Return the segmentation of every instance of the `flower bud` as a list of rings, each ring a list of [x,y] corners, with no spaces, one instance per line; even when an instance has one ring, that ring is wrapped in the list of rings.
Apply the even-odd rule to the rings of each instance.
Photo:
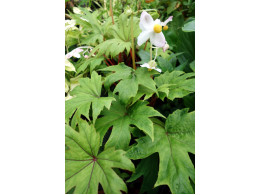
[[[148,63],[150,67],[151,68],[155,68],[157,65],[157,63],[153,60],[149,61]]]
[[[151,15],[153,19],[155,19],[159,18],[159,14],[157,12],[153,12],[149,14]]]
[[[127,16],[128,14],[128,16],[132,14],[133,11],[132,10],[128,5],[125,9],[125,11],[124,11]]]
[[[164,52],[169,49],[169,45],[166,43],[163,48],[163,52]]]

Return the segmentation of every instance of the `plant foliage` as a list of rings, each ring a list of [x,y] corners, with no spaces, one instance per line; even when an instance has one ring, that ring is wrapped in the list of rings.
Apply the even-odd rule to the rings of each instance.
[[[80,120],[79,125],[79,133],[67,125],[65,133],[66,139],[65,143],[67,148],[65,152],[66,168],[66,173],[65,177],[66,183],[66,191],[68,191],[75,186],[76,186],[74,193],[81,194],[94,193],[95,195],[98,191],[98,184],[100,183],[103,188],[105,193],[120,193],[120,190],[127,192],[127,188],[125,184],[121,178],[114,172],[112,168],[119,168],[131,171],[134,171],[134,166],[130,160],[124,156],[125,151],[121,150],[117,150],[110,148],[99,153],[99,145],[100,137],[93,126],[89,126],[86,122]]]
[[[160,158],[158,178],[156,182],[155,187],[159,185],[168,185],[173,193],[180,194],[185,193],[194,193],[192,186],[189,179],[193,181],[195,180],[194,167],[187,152],[195,153],[194,141],[195,143],[194,130],[194,124],[195,120],[194,116],[194,112],[188,114],[188,109],[184,109],[182,110],[177,110],[166,119],[165,127],[163,123],[156,121],[154,125],[155,129],[154,134],[156,139],[153,141],[147,136],[141,138],[137,140],[137,145],[133,147],[128,151],[127,156],[133,159],[140,159],[145,158],[154,153],[158,151]]]
[[[78,1],[66,0],[65,43],[65,170],[65,194],[93,194],[102,193],[115,194],[126,193],[191,194],[195,193],[195,32],[195,0],[174,1],[160,0],[148,1],[144,0],[134,1],[127,0],[99,1]],[[143,11],[148,12],[154,20],[165,21],[169,16],[173,16],[172,21],[167,24],[169,29],[163,28],[162,33],[165,37],[168,46],[163,48],[153,47],[149,40],[141,45],[137,45],[137,40],[143,28],[140,24],[140,16]]]

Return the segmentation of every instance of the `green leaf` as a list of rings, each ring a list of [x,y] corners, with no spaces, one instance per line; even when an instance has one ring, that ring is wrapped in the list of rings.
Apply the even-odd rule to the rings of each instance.
[[[164,72],[169,71],[167,72],[172,72],[173,70],[177,70],[179,67],[180,66],[176,67],[177,59],[177,57],[183,54],[184,53],[177,53],[175,54],[173,53],[167,57],[162,57],[158,56],[158,64],[159,66],[162,70]]]
[[[103,42],[103,36],[100,34],[92,34],[88,35],[84,38],[82,39],[81,44],[86,45],[94,45],[98,42],[99,43]]]
[[[148,102],[144,101],[139,101],[134,104],[127,109],[124,105],[119,102],[121,101],[117,101],[112,103],[110,110],[104,110],[102,113],[104,116],[98,119],[97,120],[95,125],[98,131],[101,135],[102,138],[109,128],[113,126],[112,132],[108,141],[105,147],[114,147],[117,149],[127,149],[129,145],[131,137],[130,130],[130,125],[134,125],[148,135],[153,141],[154,137],[154,131],[153,124],[150,118],[156,116],[165,117],[157,111],[151,107],[147,106]]]
[[[190,63],[190,67],[194,73],[195,71],[195,60]]]
[[[175,71],[183,71],[186,67],[188,63],[188,60],[183,61],[180,65],[178,65],[175,69]]]
[[[141,138],[137,140],[137,145],[132,147],[127,153],[127,156],[133,159],[142,159],[147,157],[154,153],[158,152],[160,160],[158,178],[156,182],[155,187],[161,185],[168,185],[170,189],[173,194],[193,194],[194,191],[190,182],[189,178],[195,183],[195,173],[194,166],[189,156],[188,152],[195,154],[195,113],[193,112],[188,113],[188,109],[184,109],[182,110],[178,110],[172,113],[167,119],[164,127],[162,123],[155,121],[154,128],[155,128],[154,135],[154,142],[147,136]]]
[[[93,49],[91,54],[92,54],[98,51],[98,56],[104,55],[104,53],[107,57],[111,56],[113,58],[126,50],[127,55],[129,54],[131,46],[131,29],[130,20],[126,14],[122,13],[119,17],[117,23],[115,23],[115,25],[108,26],[108,25],[102,30],[104,35],[107,32],[114,37],[112,38],[114,39],[109,39],[103,42]],[[133,33],[134,37],[136,37],[140,34],[141,30],[139,27],[139,20],[136,16],[133,19]]]
[[[70,12],[70,15],[72,19],[76,21],[76,24],[80,25],[80,27],[81,25],[83,29],[91,29],[92,26],[91,25],[89,22],[90,21],[88,18],[87,21],[83,19],[85,19],[86,19],[84,15],[84,18],[80,15],[74,14]]]
[[[174,17],[173,21],[169,23],[169,29],[173,29],[171,30],[166,30],[164,34],[167,41],[169,45],[173,47],[175,52],[178,53],[183,53],[183,55],[178,56],[178,59],[181,64],[187,60],[188,60],[188,64],[189,63],[196,59],[195,58],[195,32],[186,32],[182,31],[182,28],[184,24],[184,17],[181,12],[178,12]]]
[[[147,68],[138,68],[135,70],[123,64],[119,64],[119,65],[107,67],[108,68],[101,69],[101,71],[110,71],[114,72],[106,77],[105,80],[104,84],[105,88],[110,88],[111,84],[117,81],[121,80],[117,85],[115,89],[114,88],[114,93],[119,92],[119,98],[123,103],[127,104],[130,99],[136,96],[140,85],[147,88],[155,93],[157,93],[154,80],[150,76],[157,73],[156,71],[150,71],[149,72]],[[149,91],[149,95],[151,95],[150,93]]]
[[[85,115],[89,120],[89,110],[91,105],[92,105],[93,119],[93,123],[95,123],[95,121],[100,113],[103,109],[105,106],[108,110],[110,108],[111,102],[115,100],[113,97],[100,97],[101,95],[102,82],[101,81],[101,76],[97,74],[97,73],[93,71],[91,75],[91,79],[87,78],[80,79],[79,81],[80,85],[76,87],[72,90],[70,94],[75,97],[65,102],[65,117],[67,124],[69,120],[69,119],[77,109],[77,112],[76,119],[79,119],[81,114]]]
[[[136,95],[132,100],[131,106],[133,104],[142,98],[142,100],[146,100],[150,98],[154,93],[154,91],[145,87],[141,85],[140,85],[138,89],[138,91]],[[158,88],[157,90],[159,91]]]
[[[96,67],[100,66],[104,60],[104,57],[103,56],[99,57],[95,56],[96,57],[91,57],[87,59],[84,58],[84,59],[79,60],[78,64],[77,65],[77,71],[78,73],[80,72],[84,72],[89,66],[90,68],[90,72],[92,72],[95,68],[96,70]]]
[[[140,192],[142,194],[146,192],[151,193],[153,192],[152,189],[157,179],[158,175],[159,166],[159,162],[157,153],[154,154],[142,160],[141,161],[137,166],[136,170],[131,177],[127,182],[132,182],[143,176],[143,180]]]
[[[182,28],[183,31],[186,32],[194,32],[195,30],[195,19],[190,21],[185,24],[184,25]]]
[[[123,13],[119,16],[118,21],[114,26],[113,24],[111,30],[113,35],[116,39],[120,39],[123,41],[127,42],[131,42],[131,21],[128,16],[124,13]],[[135,17],[133,17],[133,33],[134,37],[137,37],[141,32],[141,30],[139,26],[139,18]]]
[[[141,61],[137,62],[137,64],[141,64],[148,63],[150,60],[150,53],[144,50],[140,50],[137,52],[139,56],[141,59]]]
[[[162,100],[166,97],[171,100],[173,100],[176,98],[181,98],[195,91],[195,84],[194,73],[185,73],[181,71],[174,71],[170,73],[166,72],[158,77],[154,78],[157,85],[161,90],[161,92],[159,92],[159,96]],[[167,95],[167,84],[168,85],[168,89],[169,91]]]
[[[134,171],[134,166],[132,162],[124,154],[126,153],[122,150],[116,150],[112,148],[107,149],[100,153],[98,153],[99,149],[100,137],[96,132],[93,126],[89,126],[85,121],[81,120],[79,123],[79,132],[76,131],[66,124],[65,139],[66,148],[65,153],[65,191],[67,192],[75,186],[74,194],[98,194],[98,187],[99,183],[100,183],[105,193],[111,194],[119,194],[121,190],[127,192],[127,187],[122,179],[114,172],[113,168],[118,168],[131,171]]]
[[[107,57],[110,56],[113,58],[113,57],[117,56],[117,55],[125,50],[127,51],[127,55],[130,51],[131,46],[131,42],[126,42],[120,39],[110,39],[103,42],[97,46],[93,49],[90,55],[91,55],[98,51],[98,54],[96,55],[100,56],[105,54]]]
[[[72,71],[76,72],[74,65],[67,59],[65,59],[65,70],[68,71]]]

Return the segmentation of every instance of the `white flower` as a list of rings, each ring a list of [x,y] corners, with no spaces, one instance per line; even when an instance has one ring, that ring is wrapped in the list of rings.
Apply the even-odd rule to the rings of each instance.
[[[74,20],[65,20],[65,31],[74,30],[78,30],[78,28],[74,25],[76,25],[76,21]]]
[[[75,7],[73,7],[73,12],[76,14],[80,14],[80,15],[84,14],[79,8]]]
[[[170,16],[165,22],[161,22],[158,18],[154,21],[150,14],[149,14],[145,11],[143,11],[140,18],[140,22],[139,25],[142,31],[138,37],[138,41],[137,42],[139,46],[146,42],[149,39],[149,37],[152,44],[157,47],[165,47],[163,46],[167,43],[166,42],[165,38],[162,32],[162,26],[167,27],[166,31],[169,28],[166,26],[168,22],[172,21],[172,17],[174,16]]]
[[[76,71],[74,65],[70,62],[69,61],[65,56],[65,70],[70,71]]]
[[[158,68],[156,68],[157,65],[155,61],[153,60],[151,60],[151,61],[142,65],[141,66],[141,67],[145,67],[148,68],[149,72],[150,71],[153,69],[159,72],[163,71],[162,70]]]
[[[72,57],[72,56],[78,58],[82,57],[80,56],[80,52],[81,52],[84,50],[80,48],[77,48],[75,49],[70,52],[66,54],[66,58],[68,59]]]

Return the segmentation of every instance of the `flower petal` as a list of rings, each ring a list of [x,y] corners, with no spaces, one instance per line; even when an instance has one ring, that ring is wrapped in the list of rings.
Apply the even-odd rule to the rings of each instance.
[[[74,52],[79,53],[83,51],[84,51],[84,50],[80,48],[77,48],[73,50]]]
[[[74,53],[74,55],[73,56],[77,58],[80,58],[81,57],[79,53]]]
[[[152,33],[152,31],[144,31],[140,33],[137,40],[137,44],[140,46],[147,41],[150,37]]]
[[[163,71],[161,69],[157,68],[155,68],[155,70],[161,73]]]
[[[149,64],[147,63],[144,64],[139,66],[143,67],[150,68]]]
[[[167,20],[161,23],[162,27],[163,26],[167,25],[168,22],[172,21],[173,16],[170,16]]]
[[[168,46],[167,42],[163,48],[163,52],[164,52],[169,49],[169,44]]]
[[[66,54],[66,58],[68,59],[72,57],[73,56],[77,58],[80,58],[80,54],[79,53],[83,51],[84,51],[84,50],[80,48],[77,48],[75,49],[70,52]]]
[[[155,46],[158,47],[165,47],[163,46],[167,43],[166,42],[165,38],[162,32],[158,33],[151,33],[150,38],[151,43]]]
[[[143,11],[140,18],[140,22],[139,25],[142,31],[149,30],[153,29],[154,23],[153,19],[150,14],[149,14],[145,11]]]
[[[154,24],[157,24],[162,25],[162,22],[158,19],[157,18],[154,22]]]
[[[68,53],[65,55],[66,59],[70,59],[72,57],[71,53]]]

